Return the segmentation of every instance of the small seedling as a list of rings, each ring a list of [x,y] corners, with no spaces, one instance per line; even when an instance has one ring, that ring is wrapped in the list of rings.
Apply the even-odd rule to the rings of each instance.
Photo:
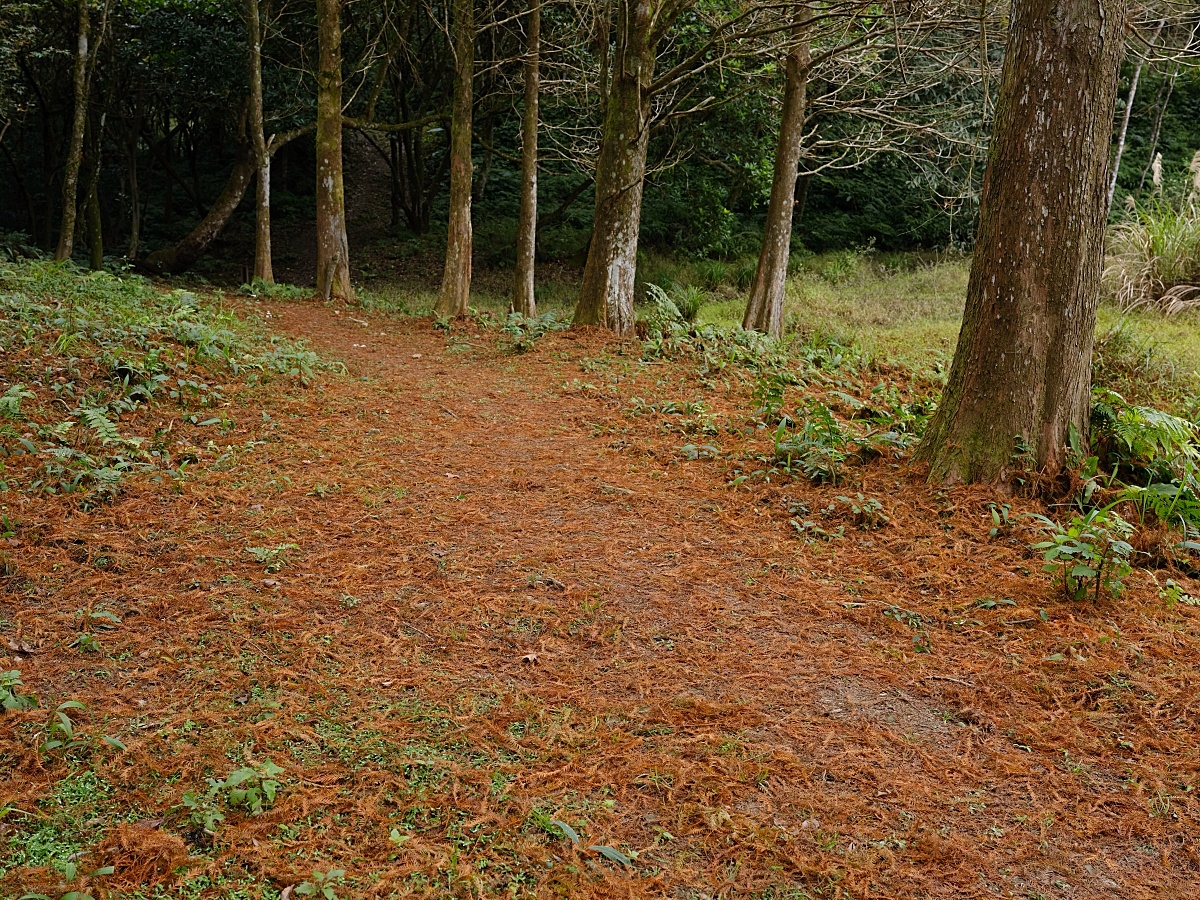
[[[264,547],[247,547],[245,552],[255,559],[256,561],[265,565],[264,571],[269,574],[277,573],[288,564],[289,551],[299,550],[299,546],[293,543],[283,543],[270,548]]]
[[[47,738],[40,747],[40,752],[46,754],[55,750],[69,750],[84,743],[83,737],[77,733],[73,722],[67,713],[67,710],[76,709],[82,710],[86,708],[80,701],[70,700],[62,703],[57,707],[52,718],[45,731]]]
[[[90,654],[99,653],[101,649],[100,643],[95,635],[85,632],[77,635],[71,646],[75,647],[82,653],[86,653]]]
[[[313,870],[313,880],[303,882],[295,888],[294,893],[299,896],[308,897],[319,897],[325,900],[338,900],[338,895],[334,887],[343,883],[345,872],[340,869],[331,869],[325,872]]]
[[[994,503],[989,503],[989,511],[994,525],[989,530],[989,537],[994,538],[1008,533],[1011,524],[1010,519],[1011,506],[1007,504],[998,505]]]
[[[855,497],[838,496],[836,499],[849,506],[856,525],[865,530],[872,530],[880,527],[890,522],[890,517],[883,512],[883,503],[876,498],[866,497],[861,493],[856,493]]]
[[[1167,579],[1164,586],[1159,592],[1159,597],[1166,602],[1168,606],[1172,606],[1177,603],[1181,603],[1192,606],[1200,606],[1200,598],[1196,598],[1185,592],[1181,586],[1172,579]]]
[[[24,687],[19,669],[0,672],[0,708],[4,711],[24,711],[34,708],[37,704],[36,699],[30,695],[20,693],[19,689]]]
[[[253,815],[259,815],[273,804],[281,784],[276,778],[285,770],[268,760],[257,768],[243,767],[232,772],[224,781],[210,780],[210,796],[213,791],[225,793],[230,805],[243,807]]]

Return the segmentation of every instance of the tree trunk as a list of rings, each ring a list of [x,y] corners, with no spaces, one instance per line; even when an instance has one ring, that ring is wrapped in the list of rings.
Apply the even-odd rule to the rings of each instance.
[[[212,205],[204,219],[186,237],[173,247],[161,249],[149,254],[140,266],[148,271],[158,274],[181,274],[197,261],[221,232],[241,201],[254,174],[255,169],[251,151],[243,140],[239,145],[238,156],[229,178],[222,192]]]
[[[472,188],[472,159],[470,153],[472,122],[470,118],[475,75],[475,10],[473,0],[454,0],[454,51],[455,59],[454,104],[450,114],[450,220],[446,229],[446,262],[436,308],[437,316],[466,316],[470,292],[470,255],[472,251],[472,229],[470,225],[470,192]]]
[[[524,75],[524,106],[522,120],[522,155],[521,186],[514,285],[513,310],[523,316],[531,317],[536,315],[534,286],[537,224],[537,184],[539,105],[541,0],[530,0],[528,19],[527,50]]]
[[[317,267],[316,288],[321,297],[354,300],[354,294],[350,281],[348,240],[345,217],[342,151],[342,80],[340,0],[317,0],[319,56],[316,145],[317,173],[316,193]]]
[[[455,76],[451,126],[450,169],[450,200],[446,258],[442,284],[435,310],[439,316],[461,316],[467,313],[472,269],[472,233],[471,210],[472,180],[472,119],[475,35],[473,0],[453,0]]]
[[[141,222],[141,207],[138,162],[137,156],[142,116],[142,98],[140,94],[135,101],[132,123],[127,135],[127,174],[129,186],[130,220],[130,230],[127,260],[136,260],[139,247]]]
[[[602,325],[622,336],[632,335],[635,319],[633,306],[640,219],[650,128],[650,85],[655,63],[653,7],[648,0],[621,0],[618,11],[617,36],[596,175],[596,203],[592,234],[574,320],[575,325]]]
[[[1174,86],[1180,73],[1180,63],[1176,62],[1173,67],[1171,74],[1163,85],[1160,85],[1160,95],[1156,104],[1155,116],[1148,146],[1147,161],[1140,178],[1138,188],[1139,196],[1144,188],[1145,182],[1151,171],[1161,132],[1162,123],[1173,93]]]
[[[1125,147],[1134,102],[1136,98],[1139,83],[1144,64],[1144,57],[1138,56],[1134,68],[1123,114],[1114,159],[1112,165],[1107,194],[1107,209],[1111,210],[1120,172],[1120,167]],[[1165,25],[1165,21],[1160,23],[1151,40],[1151,44],[1156,41]]]
[[[78,14],[77,46],[73,74],[74,114],[62,188],[62,212],[58,242],[54,256],[55,260],[67,260],[73,253],[77,214],[78,179],[82,163],[89,90],[88,68],[89,58],[90,22],[88,7],[89,0],[77,0]]]
[[[88,126],[86,163],[87,169],[84,186],[85,206],[84,210],[85,224],[85,232],[88,244],[89,258],[89,268],[95,272],[103,268],[103,228],[98,186],[102,161],[103,132],[106,116],[102,114],[92,119]]]
[[[785,89],[778,142],[775,157],[772,188],[764,225],[761,251],[741,327],[778,337],[782,331],[782,318],[796,198],[796,187],[805,121],[810,49],[807,33],[812,14],[811,8],[806,6],[796,12],[795,44],[787,56]]]
[[[249,127],[256,171],[255,253],[253,279],[274,285],[271,245],[270,192],[271,159],[267,149],[264,127],[264,114],[262,84],[262,30],[260,18],[259,0],[246,0],[246,21],[249,55],[248,77],[250,92]]]
[[[87,187],[85,205],[85,223],[89,254],[89,267],[93,272],[103,269],[103,259],[104,251],[102,218],[98,190],[98,179],[90,179]]]
[[[931,463],[931,479],[945,482],[1007,480],[1016,453],[1030,454],[1044,471],[1058,471],[1065,462],[1070,430],[1087,435],[1091,364],[1107,208],[1109,149],[1128,15],[1127,0],[1015,0],[981,202],[981,217],[960,335],[945,394],[917,454]]]

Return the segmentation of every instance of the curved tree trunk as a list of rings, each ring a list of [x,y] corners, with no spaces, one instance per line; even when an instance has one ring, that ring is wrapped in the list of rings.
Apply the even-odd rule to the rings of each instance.
[[[475,40],[473,0],[453,0],[453,45],[455,61],[455,76],[451,124],[449,214],[446,255],[442,282],[435,312],[443,316],[461,316],[467,314],[472,273],[472,257],[473,241],[471,214],[473,179],[472,152],[472,118]]]
[[[764,226],[761,250],[742,325],[745,329],[759,331],[778,337],[782,330],[782,317],[796,197],[796,188],[805,120],[810,49],[807,32],[812,15],[811,8],[806,6],[796,13],[795,35],[797,42],[789,53],[786,62],[786,79],[780,130],[775,157],[772,188]]]
[[[534,284],[537,228],[537,170],[538,158],[540,34],[541,0],[530,0],[528,19],[527,54],[525,62],[524,105],[522,121],[522,160],[520,204],[517,241],[517,254],[514,284],[513,311],[528,317],[536,315]]]
[[[270,192],[271,159],[267,148],[264,130],[264,115],[262,85],[262,30],[260,18],[259,0],[246,0],[246,21],[249,52],[249,66],[248,77],[250,93],[249,128],[256,170],[255,251],[253,278],[269,284],[274,284],[271,245]]]
[[[591,240],[574,320],[576,325],[602,325],[625,337],[633,333],[636,260],[650,127],[650,86],[655,64],[654,21],[653,10],[648,0],[623,0],[618,5],[617,36],[599,156],[596,169],[596,203]]]
[[[1018,447],[1028,448],[1042,469],[1055,472],[1065,463],[1070,429],[1087,434],[1091,363],[1107,207],[1109,152],[1128,14],[1126,0],[1015,0],[981,204],[981,219],[968,289],[965,314],[947,388],[917,455],[931,462],[931,479],[945,481],[1006,480]]]
[[[226,185],[201,222],[175,246],[158,250],[150,254],[140,263],[140,267],[156,274],[181,274],[189,268],[199,259],[221,232],[241,201],[254,174],[255,168],[250,148],[243,142],[239,145],[237,159]]]
[[[65,260],[70,258],[73,252],[77,217],[77,199],[79,175],[82,164],[84,139],[89,95],[89,80],[88,76],[90,27],[89,0],[77,0],[78,12],[77,45],[73,74],[74,108],[71,133],[62,186],[62,212],[58,242],[54,255],[55,260]]]
[[[340,0],[317,0],[319,57],[317,105],[316,152],[317,166],[316,193],[317,260],[316,289],[326,300],[335,297],[353,301],[354,294],[350,281],[348,240],[345,217],[342,150],[342,78]]]

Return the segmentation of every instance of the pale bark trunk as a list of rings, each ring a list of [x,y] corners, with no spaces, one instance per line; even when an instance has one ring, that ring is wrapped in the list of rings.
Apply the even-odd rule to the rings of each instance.
[[[1091,363],[1107,209],[1106,198],[1113,117],[1128,14],[1127,0],[1016,0],[1014,7],[981,203],[981,217],[962,328],[945,393],[917,455],[931,462],[931,479],[950,482],[1008,480],[1015,455],[1027,447],[1042,470],[1057,471],[1065,463],[1070,430],[1087,435]]]
[[[596,169],[596,203],[591,240],[574,320],[575,325],[602,325],[625,337],[633,333],[636,260],[650,127],[650,87],[655,61],[653,10],[648,0],[623,0],[619,4],[616,43],[599,156]]]
[[[808,6],[796,13],[795,44],[786,59],[786,79],[780,130],[775,157],[772,188],[764,225],[761,250],[742,325],[745,329],[758,331],[778,337],[782,330],[782,318],[796,198],[796,187],[806,113],[807,85],[810,56],[810,45],[806,34],[812,13]]]
[[[1133,72],[1120,127],[1114,161],[1113,161],[1107,194],[1107,209],[1111,209],[1118,181],[1121,163],[1125,147],[1134,102],[1136,98],[1139,83],[1144,64],[1144,59],[1138,56]],[[1157,39],[1163,28],[1165,23],[1160,23],[1151,40],[1151,44]]]
[[[513,311],[528,317],[536,316],[535,287],[535,265],[537,226],[537,183],[539,108],[540,36],[541,0],[531,0],[528,19],[527,53],[525,63],[524,105],[522,123],[522,160],[520,204],[517,241],[517,255],[514,288]]]
[[[177,245],[152,252],[140,265],[143,269],[160,274],[181,274],[197,261],[221,232],[241,201],[254,174],[254,166],[251,150],[243,143],[239,146],[238,157],[228,180],[220,195],[213,203],[204,219]]]
[[[467,314],[472,273],[472,234],[471,205],[473,181],[472,160],[472,116],[475,36],[473,0],[453,0],[453,45],[455,60],[455,78],[451,125],[449,218],[444,273],[435,313],[444,316],[459,316]]]
[[[1161,133],[1161,129],[1164,117],[1172,96],[1174,87],[1180,73],[1180,64],[1176,62],[1164,87],[1160,87],[1161,102],[1156,105],[1155,117],[1148,146],[1147,160],[1139,181],[1138,191],[1139,195],[1144,188],[1146,179],[1150,174]]]
[[[73,252],[77,215],[78,180],[82,162],[89,92],[89,81],[88,76],[90,31],[89,0],[78,0],[78,14],[77,44],[73,75],[74,110],[71,134],[62,187],[62,212],[59,236],[54,258],[61,261],[70,258]]]
[[[271,158],[266,145],[262,85],[262,33],[259,0],[246,0],[246,20],[249,54],[249,71],[250,105],[249,126],[256,170],[255,239],[255,253],[253,279],[274,284],[271,244],[270,193]]]
[[[354,300],[354,294],[350,281],[348,240],[345,217],[342,151],[342,80],[340,0],[317,0],[319,57],[316,144],[317,174],[316,192],[317,268],[316,288],[321,297]]]

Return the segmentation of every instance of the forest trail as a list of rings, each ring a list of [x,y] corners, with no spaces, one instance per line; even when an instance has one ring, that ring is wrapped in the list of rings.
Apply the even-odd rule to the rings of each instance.
[[[285,768],[279,800],[259,817],[227,812],[205,873],[216,884],[294,885],[316,866],[346,869],[344,896],[797,897],[1187,897],[1193,890],[1197,849],[1169,811],[1192,808],[1170,773],[1194,763],[1195,694],[1164,648],[1173,625],[1145,612],[1156,602],[1147,579],[1117,606],[1061,605],[1020,539],[989,540],[986,490],[937,491],[886,460],[870,464],[854,490],[790,481],[730,489],[728,459],[687,459],[679,444],[770,445],[761,430],[686,438],[670,416],[632,415],[637,406],[704,396],[716,421],[745,426],[748,388],[727,378],[702,388],[685,362],[643,363],[634,349],[591,334],[549,333],[525,356],[503,352],[496,331],[303,304],[260,304],[271,325],[346,363],[347,371],[302,390],[246,389],[234,405],[238,434],[198,452],[218,463],[195,471],[176,495],[141,487],[89,515],[68,515],[30,567],[68,572],[63,589],[24,634],[61,627],[78,607],[104,603],[124,620],[105,645],[127,648],[103,675],[66,673],[72,659],[32,655],[129,746],[103,773],[127,806],[158,816],[215,771],[269,759]],[[847,527],[843,540],[804,542],[791,523],[859,491],[882,498],[892,522],[873,532]],[[149,878],[152,841],[126,826],[125,870]],[[563,820],[584,836],[578,849],[551,819]]]

